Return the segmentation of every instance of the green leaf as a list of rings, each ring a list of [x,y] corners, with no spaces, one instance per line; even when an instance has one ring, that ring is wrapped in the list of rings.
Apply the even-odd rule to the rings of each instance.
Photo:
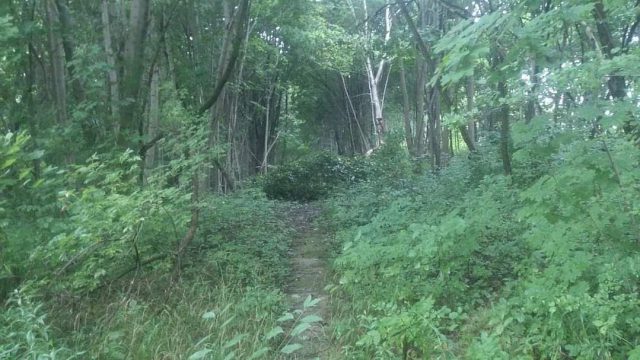
[[[628,360],[640,360],[640,346],[636,346],[635,348],[628,353]]]
[[[4,163],[2,165],[1,169],[5,169],[10,167],[11,166],[16,162],[17,158],[12,157],[4,161]]]
[[[312,315],[314,314],[304,317],[301,321],[303,323],[313,323],[322,321],[322,318],[316,315]]]
[[[232,316],[224,322],[221,326],[221,328],[224,328],[235,319],[236,316],[234,315]]]
[[[243,333],[236,336],[230,340],[226,342],[223,346],[223,348],[227,349],[228,348],[236,345],[241,342],[244,338],[248,336],[248,335]]]
[[[189,356],[188,360],[197,360],[205,358],[206,355],[212,352],[212,350],[210,349],[203,349],[199,351],[198,351],[190,356]]]
[[[296,351],[302,348],[303,347],[301,344],[297,343],[292,343],[294,344],[289,344],[284,347],[279,351],[282,353],[287,354],[291,354]]]
[[[314,306],[318,304],[321,300],[320,298],[312,299],[310,294],[305,300],[303,304],[303,307],[306,309]]]
[[[254,352],[248,359],[248,360],[252,360],[257,359],[267,354],[267,353],[272,350],[268,347],[262,347],[262,348]]]
[[[208,320],[210,319],[214,319],[216,316],[215,312],[211,311],[208,311],[202,315],[202,319]]]
[[[29,153],[25,156],[25,160],[29,160],[28,161],[39,159],[43,157],[44,155],[44,151],[42,150],[36,150]]]
[[[299,335],[310,328],[311,326],[311,324],[307,323],[299,323],[291,332],[291,336],[295,336]]]
[[[268,332],[265,336],[267,340],[269,340],[279,335],[280,334],[284,333],[284,331],[281,326],[276,326]]]
[[[277,322],[283,322],[291,320],[295,319],[294,318],[293,314],[289,312],[288,312],[284,314],[284,315],[277,319]]]

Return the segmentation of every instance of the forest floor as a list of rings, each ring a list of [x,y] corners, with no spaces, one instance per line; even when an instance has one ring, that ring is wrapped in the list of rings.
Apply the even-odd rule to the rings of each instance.
[[[331,314],[328,294],[325,290],[328,280],[329,273],[328,256],[331,245],[327,235],[322,230],[315,226],[315,220],[320,214],[321,210],[317,205],[309,204],[302,205],[295,205],[291,208],[288,216],[290,222],[296,230],[296,235],[291,246],[291,275],[285,291],[290,301],[291,311],[302,310],[302,317],[313,314],[321,317],[322,321],[313,324],[311,328],[305,332],[303,348],[287,359],[339,359],[339,349],[332,343],[329,324],[331,319]],[[304,302],[309,296],[313,299],[321,299],[316,305],[305,309]]]

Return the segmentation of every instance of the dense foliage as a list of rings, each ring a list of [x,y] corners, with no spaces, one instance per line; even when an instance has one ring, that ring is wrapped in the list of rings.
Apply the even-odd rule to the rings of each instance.
[[[0,2],[0,359],[123,358],[249,359],[298,357],[305,341],[322,334],[335,357],[363,359],[640,359],[640,92],[640,0],[622,0],[264,0],[99,0],[7,0]],[[288,294],[297,263],[290,258],[325,243],[331,248],[330,305],[309,296],[296,308]],[[315,246],[297,248],[310,233]],[[308,224],[322,206],[321,223]],[[311,313],[330,308],[330,317]],[[323,251],[317,267],[326,269]]]
[[[293,201],[312,201],[324,198],[333,190],[338,187],[362,181],[371,174],[364,159],[347,159],[323,152],[305,157],[297,161],[285,164],[270,172],[262,179],[262,188],[268,198]]]
[[[192,359],[233,356],[247,358],[295,350],[296,339],[305,334],[298,325],[319,320],[308,316],[308,312],[291,312],[285,305],[281,290],[289,268],[287,258],[292,231],[285,222],[271,215],[291,210],[267,200],[258,191],[245,191],[232,196],[211,198],[203,202],[203,222],[202,235],[194,244],[183,264],[181,280],[172,279],[170,256],[152,257],[174,242],[184,221],[179,218],[185,204],[175,202],[162,204],[147,193],[144,201],[134,196],[118,201],[113,196],[103,202],[91,192],[91,201],[73,203],[82,221],[82,226],[75,223],[72,216],[68,224],[89,234],[113,235],[106,246],[95,249],[71,252],[74,247],[64,238],[77,239],[63,232],[53,237],[50,243],[33,255],[33,259],[46,259],[43,265],[32,264],[29,285],[9,294],[8,306],[0,318],[0,358],[85,358],[89,356],[97,358],[154,358],[166,356],[179,357],[192,354]],[[121,215],[120,222],[125,228],[127,216],[139,215],[146,231],[136,229],[137,239],[131,240],[126,229],[115,228],[111,219],[85,217],[94,206],[102,206],[105,214]],[[154,223],[154,213],[147,211],[140,215],[155,199],[157,208],[163,208],[158,223]],[[68,252],[75,261],[72,265],[60,255]],[[137,254],[144,258],[136,268]],[[310,310],[316,302],[311,299],[307,303]],[[117,238],[108,228],[119,231]],[[152,261],[154,268],[144,268]],[[124,278],[132,273],[137,275],[132,278]]]
[[[638,294],[637,207],[640,195],[635,187],[639,179],[637,150],[628,140],[607,138],[587,141],[573,137],[566,137],[551,155],[546,152],[557,139],[547,139],[542,153],[526,146],[515,165],[518,169],[532,162],[549,164],[544,169],[520,178],[487,174],[481,177],[471,171],[473,160],[457,159],[445,170],[436,175],[421,176],[401,186],[383,181],[364,184],[332,198],[328,220],[336,229],[341,251],[335,262],[336,282],[333,287],[342,320],[335,324],[336,332],[351,345],[346,352],[354,357],[393,358],[409,353],[418,358],[578,358],[582,359],[635,357],[640,349],[639,299]]]

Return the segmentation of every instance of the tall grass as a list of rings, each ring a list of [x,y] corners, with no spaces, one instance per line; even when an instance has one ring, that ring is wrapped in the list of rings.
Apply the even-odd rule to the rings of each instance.
[[[215,286],[204,280],[176,283],[168,288],[166,296],[158,294],[160,298],[143,300],[132,296],[125,296],[108,304],[101,304],[106,310],[104,314],[92,320],[94,325],[87,324],[69,337],[74,347],[84,349],[95,359],[178,359],[199,358],[197,353],[212,359],[234,358],[246,359],[265,348],[271,348],[266,335],[276,324],[276,320],[284,311],[282,294],[275,290],[258,288],[241,288],[222,283]]]

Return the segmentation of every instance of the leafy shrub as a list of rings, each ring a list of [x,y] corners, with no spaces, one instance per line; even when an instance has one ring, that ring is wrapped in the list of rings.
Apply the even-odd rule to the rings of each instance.
[[[242,302],[234,307],[222,309],[222,316],[228,309],[230,314],[225,316],[231,316],[244,315],[242,310],[250,310],[258,313],[256,315],[248,314],[251,318],[255,316],[262,326],[255,328],[246,328],[244,333],[239,333],[230,339],[216,339],[213,335],[225,332],[225,327],[231,323],[213,311],[206,312],[203,317],[209,324],[208,335],[201,339],[195,347],[205,347],[189,356],[189,360],[196,360],[206,358],[242,358],[253,359],[264,358],[268,353],[273,358],[277,354],[289,355],[300,351],[304,347],[301,343],[307,333],[315,323],[322,321],[319,316],[309,313],[321,299],[312,299],[309,295],[303,304],[303,308],[290,311],[284,311],[282,315],[276,319],[272,318],[273,312],[263,313],[259,312],[264,305],[264,299],[257,297],[253,299],[256,303],[250,303],[253,307],[248,307]],[[254,310],[255,306],[258,311]]]
[[[293,231],[282,216],[275,216],[287,212],[283,206],[267,199],[259,189],[247,189],[227,196],[217,196],[206,199],[202,217],[203,222],[201,239],[195,242],[194,247],[200,247],[196,259],[205,260],[205,264],[193,269],[196,271],[209,273],[215,280],[247,286],[272,286],[283,283],[288,273],[288,251]]]
[[[187,223],[189,198],[182,189],[145,187],[138,186],[139,158],[130,151],[115,155],[93,155],[86,164],[73,166],[67,175],[65,187],[59,191],[58,201],[61,217],[53,235],[47,242],[36,248],[31,255],[32,276],[41,280],[48,290],[69,291],[80,293],[94,290],[109,280],[114,279],[152,256],[170,252],[174,247],[174,237],[185,228]]]
[[[75,292],[63,299],[57,298],[47,301],[52,323],[56,325],[58,339],[71,348],[84,350],[95,358],[121,359],[128,358],[183,358],[202,359],[232,357],[245,359],[260,355],[294,352],[306,325],[319,320],[307,317],[308,313],[292,313],[293,317],[279,321],[287,309],[286,300],[279,288],[288,273],[288,249],[291,230],[278,215],[286,210],[279,203],[268,200],[260,190],[249,188],[227,196],[210,196],[201,200],[201,222],[197,236],[185,255],[180,279],[172,279],[166,263],[156,267],[149,266],[118,281],[109,278],[110,287],[97,288],[87,270],[92,266],[112,266],[114,270],[129,265],[135,259],[98,252],[104,259],[89,257],[76,270],[57,280],[68,288],[77,282],[91,287],[91,292]],[[176,222],[182,234],[186,217],[179,211],[178,202],[167,204],[145,193],[144,200],[134,193],[131,201],[114,203],[112,212],[119,210],[128,215],[122,219],[136,219],[141,209],[148,209],[149,201],[160,208],[159,213],[144,212],[145,229],[138,245],[142,254],[158,251],[173,244],[175,233],[171,222]],[[114,238],[111,245],[131,255],[131,243]],[[174,210],[170,217],[159,206]],[[94,205],[106,206],[99,197]],[[164,238],[156,232],[164,230]],[[75,202],[74,206],[89,206]],[[154,220],[161,213],[163,218]]]
[[[16,280],[21,276],[24,270],[25,258],[35,245],[33,239],[38,237],[35,231],[27,226],[22,226],[17,214],[27,209],[34,209],[29,198],[32,193],[38,193],[37,189],[45,183],[43,179],[36,179],[32,165],[34,161],[38,161],[43,155],[42,151],[28,149],[32,146],[30,136],[24,132],[16,133],[8,132],[0,135],[0,265],[0,300],[1,302],[16,284]],[[25,236],[14,236],[18,233]]]
[[[638,252],[639,156],[633,144],[625,140],[604,137],[588,141],[565,136],[550,150],[541,146],[528,146],[515,158],[515,170],[535,164],[536,175],[507,177],[492,174],[478,179],[476,169],[465,160],[457,159],[439,174],[417,177],[400,186],[389,180],[361,184],[330,199],[327,216],[343,246],[334,263],[337,278],[331,292],[340,299],[334,326],[342,341],[353,345],[345,349],[345,354],[355,358],[469,358],[473,359],[548,358],[602,359],[635,358],[640,352],[640,312]]]
[[[52,359],[61,358],[70,359],[75,357],[70,350],[56,344],[54,340],[42,306],[20,292],[16,290],[0,313],[0,359]]]
[[[331,190],[342,184],[360,181],[366,177],[366,168],[356,159],[344,159],[326,152],[321,152],[289,164],[283,165],[267,174],[263,180],[263,189],[268,198],[297,201],[312,201],[326,197]]]

